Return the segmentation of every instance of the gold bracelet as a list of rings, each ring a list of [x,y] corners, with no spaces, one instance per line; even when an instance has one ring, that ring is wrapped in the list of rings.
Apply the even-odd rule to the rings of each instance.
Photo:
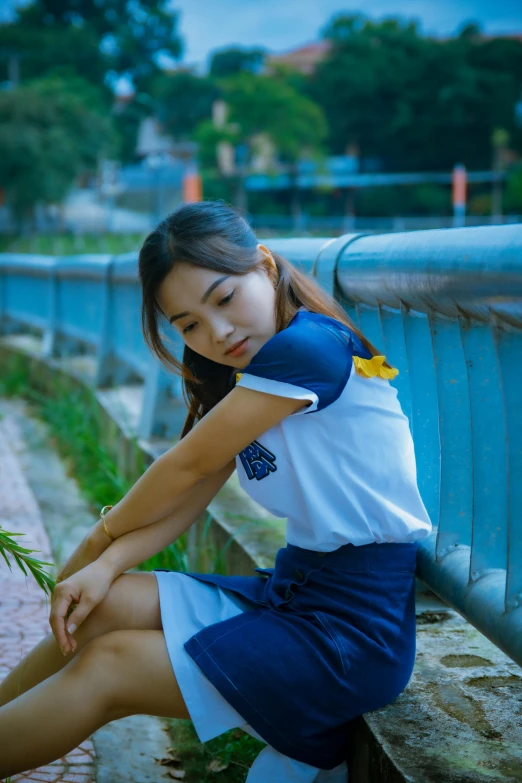
[[[106,533],[111,540],[111,541],[115,541],[116,539],[112,536],[107,527],[105,519],[105,513],[109,510],[113,508],[113,506],[111,505],[107,505],[102,508],[100,512],[101,521],[102,521],[104,529]]]

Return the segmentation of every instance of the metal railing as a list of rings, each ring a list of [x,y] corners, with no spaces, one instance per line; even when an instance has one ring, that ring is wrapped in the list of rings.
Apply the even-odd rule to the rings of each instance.
[[[339,300],[350,317],[401,372],[394,381],[403,410],[409,418],[416,452],[419,488],[435,528],[431,537],[419,543],[418,577],[521,666],[522,663],[522,224],[367,236],[354,233],[334,239],[263,240],[268,246],[308,273]],[[43,355],[50,358],[87,349],[96,359],[96,385],[119,384],[136,377],[144,379],[145,391],[139,436],[176,435],[184,415],[179,378],[165,373],[146,348],[140,329],[140,296],[136,253],[121,256],[81,256],[66,258],[0,255],[0,323],[3,333],[29,327],[43,332]],[[173,351],[181,353],[181,341],[174,338]]]

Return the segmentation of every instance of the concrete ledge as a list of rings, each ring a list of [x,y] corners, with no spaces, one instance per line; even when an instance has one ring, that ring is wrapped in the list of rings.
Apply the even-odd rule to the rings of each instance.
[[[351,783],[468,783],[522,780],[522,669],[456,612],[451,609],[417,579],[417,658],[414,672],[406,690],[392,704],[356,719],[351,724],[349,765]],[[245,494],[234,477],[220,491],[208,509],[212,519],[208,533],[217,548],[226,547],[222,564],[231,573],[252,575],[254,566],[270,566],[279,547],[284,545],[284,520],[275,519]],[[136,478],[136,454],[140,453],[148,464],[173,444],[169,441],[138,441],[134,438],[136,414],[143,388],[137,384],[115,389],[97,390],[96,395],[104,425],[106,444],[122,472],[132,480]],[[73,389],[86,389],[91,386],[92,361],[89,356],[47,361],[40,359],[41,340],[25,335],[0,339],[0,372],[19,363],[28,374],[32,386],[51,396],[58,381]],[[207,526],[205,514],[194,526],[190,546],[195,551]]]
[[[414,672],[406,689],[395,702],[358,719],[351,745],[351,780],[357,783],[394,783],[398,781],[413,781],[417,783],[464,783],[522,781],[522,669],[455,611],[448,609],[442,611],[429,610],[417,612],[417,656]]]

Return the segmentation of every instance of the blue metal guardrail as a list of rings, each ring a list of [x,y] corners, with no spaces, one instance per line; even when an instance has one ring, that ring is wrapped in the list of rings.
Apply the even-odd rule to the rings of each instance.
[[[340,160],[335,158],[330,158],[323,164],[317,164],[312,161],[302,161],[294,177],[295,187],[302,189],[325,187],[331,188],[344,187],[351,187],[355,188],[435,183],[442,184],[452,184],[452,172],[364,173],[355,172],[338,165],[332,165],[332,161]],[[288,189],[291,184],[291,176],[289,172],[276,172],[272,174],[256,173],[247,175],[245,179],[246,189],[251,191]],[[483,183],[506,179],[506,172],[486,171],[467,171],[467,180],[471,183]]]
[[[522,225],[441,230],[371,236],[353,234],[334,239],[265,240],[266,244],[315,278],[340,301],[348,314],[401,372],[394,381],[403,408],[409,419],[416,451],[419,488],[434,525],[434,534],[419,545],[418,577],[520,665],[522,663]],[[0,254],[0,323],[3,333],[20,328],[38,329],[43,335],[43,356],[52,357],[88,349],[96,358],[96,385],[118,384],[136,376],[145,380],[145,395],[139,433],[142,438],[154,434],[173,435],[180,422],[180,380],[164,372],[146,348],[140,330],[140,294],[137,279],[137,257],[135,253],[119,256],[83,256],[60,258]]]

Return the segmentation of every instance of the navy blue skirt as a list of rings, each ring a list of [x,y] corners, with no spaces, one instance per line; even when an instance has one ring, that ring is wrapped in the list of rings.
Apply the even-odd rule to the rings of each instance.
[[[391,703],[404,690],[412,674],[416,654],[415,583],[417,543],[373,543],[362,546],[347,544],[332,552],[320,553],[289,545],[278,551],[274,568],[254,569],[263,576],[242,577],[189,573],[190,577],[234,592],[250,603],[252,608],[230,619],[207,626],[190,638],[183,647],[227,701],[263,739],[281,753],[321,769],[333,769],[347,757],[349,723],[358,716]]]

